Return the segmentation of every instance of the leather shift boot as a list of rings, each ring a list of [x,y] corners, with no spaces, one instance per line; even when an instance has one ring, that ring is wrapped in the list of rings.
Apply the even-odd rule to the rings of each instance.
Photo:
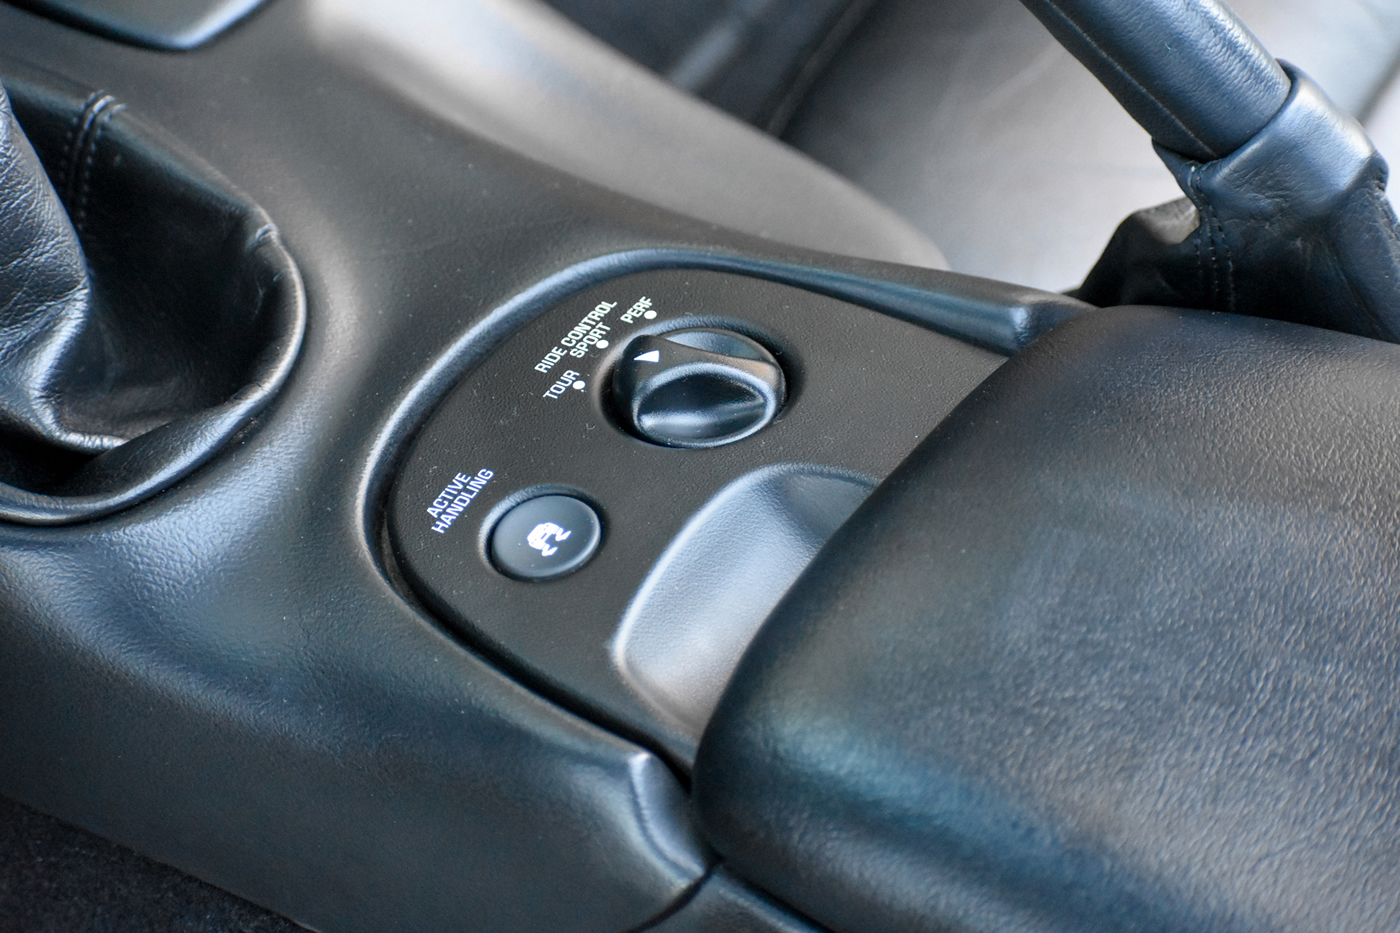
[[[93,333],[93,292],[83,252],[68,216],[30,144],[16,122],[4,89],[0,89],[0,258],[0,441],[10,446],[34,441],[81,453],[97,453],[119,445],[125,438],[76,427],[65,415],[63,404],[80,384],[100,388],[108,368],[99,334]]]
[[[52,525],[104,516],[163,490],[208,460],[272,398],[291,370],[305,325],[305,301],[297,271],[269,218],[228,182],[158,131],[142,123],[107,93],[55,88],[7,75],[8,96],[0,90],[0,495],[0,520]]]
[[[1135,213],[1123,222],[1076,296],[1097,305],[1151,304],[1219,311],[1286,320],[1400,343],[1400,227],[1384,193],[1388,168],[1357,122],[1338,109],[1306,76],[1288,67],[1294,90],[1276,116],[1248,142],[1224,158],[1202,163],[1158,146],[1159,153],[1190,198]]]

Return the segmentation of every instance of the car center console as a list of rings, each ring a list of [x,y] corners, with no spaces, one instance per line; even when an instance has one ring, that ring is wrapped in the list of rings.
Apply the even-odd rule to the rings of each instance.
[[[1400,233],[1383,191],[1387,168],[1359,128],[1298,71],[1279,65],[1224,8],[1204,0],[1027,2],[1147,128],[1193,201],[1135,215],[1089,280],[1103,306],[939,270],[937,249],[812,163],[654,80],[526,0],[273,0],[187,55],[122,43],[0,4],[0,77],[15,88],[17,121],[2,113],[0,434],[0,793],[136,849],[320,930],[662,931],[1387,929],[1400,909],[1400,721],[1394,714],[1400,420]]]
[[[923,327],[789,286],[722,272],[693,269],[646,272],[615,278],[571,296],[514,334],[453,389],[419,435],[393,482],[388,518],[396,557],[417,592],[459,631],[544,691],[566,696],[627,734],[640,736],[685,769],[714,703],[753,633],[825,539],[962,396],[996,365],[996,357],[947,353],[947,339]]]
[[[570,176],[496,144],[382,76],[384,65],[333,22],[363,22],[333,3],[277,0],[208,45],[177,55],[115,42],[9,6],[0,6],[0,79],[139,116],[156,148],[201,166],[269,220],[297,274],[270,277],[301,299],[266,393],[186,471],[103,514],[0,523],[0,793],[129,846],[318,929],[704,929],[739,918],[755,929],[803,929],[804,922],[724,870],[692,822],[686,775],[708,713],[752,631],[842,519],[1008,352],[1085,305],[1059,296],[918,268],[818,253],[669,212]],[[114,234],[174,257],[180,226],[149,222]],[[200,302],[179,289],[135,290],[141,301],[200,322]],[[829,180],[833,208],[817,227],[828,238],[859,199]],[[69,126],[37,131],[60,154]],[[813,169],[766,167],[791,185]],[[213,339],[199,345],[210,360],[235,350]],[[825,210],[817,196],[791,208],[801,217]]]

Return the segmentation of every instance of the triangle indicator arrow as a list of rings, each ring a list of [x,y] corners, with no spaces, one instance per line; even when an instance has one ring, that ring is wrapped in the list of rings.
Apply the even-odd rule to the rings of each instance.
[[[653,350],[634,357],[634,361],[640,362],[659,363],[660,357],[659,350]]]

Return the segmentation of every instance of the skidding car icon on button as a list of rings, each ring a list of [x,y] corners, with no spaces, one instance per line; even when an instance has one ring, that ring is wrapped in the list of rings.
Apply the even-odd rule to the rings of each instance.
[[[527,536],[527,542],[530,547],[540,551],[542,555],[548,557],[557,552],[558,548],[550,543],[551,537],[556,541],[564,541],[570,536],[571,532],[552,522],[543,522],[536,525]]]
[[[586,564],[600,546],[602,526],[598,515],[590,505],[575,496],[551,494],[528,499],[514,506],[498,521],[490,536],[489,552],[492,563],[505,574],[526,581],[547,580],[566,575]]]

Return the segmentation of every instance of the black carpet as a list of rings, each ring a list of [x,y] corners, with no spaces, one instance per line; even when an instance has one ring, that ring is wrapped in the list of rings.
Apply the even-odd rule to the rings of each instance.
[[[123,847],[7,800],[0,799],[0,933],[211,933],[302,933],[298,925],[172,868],[153,861]]]

